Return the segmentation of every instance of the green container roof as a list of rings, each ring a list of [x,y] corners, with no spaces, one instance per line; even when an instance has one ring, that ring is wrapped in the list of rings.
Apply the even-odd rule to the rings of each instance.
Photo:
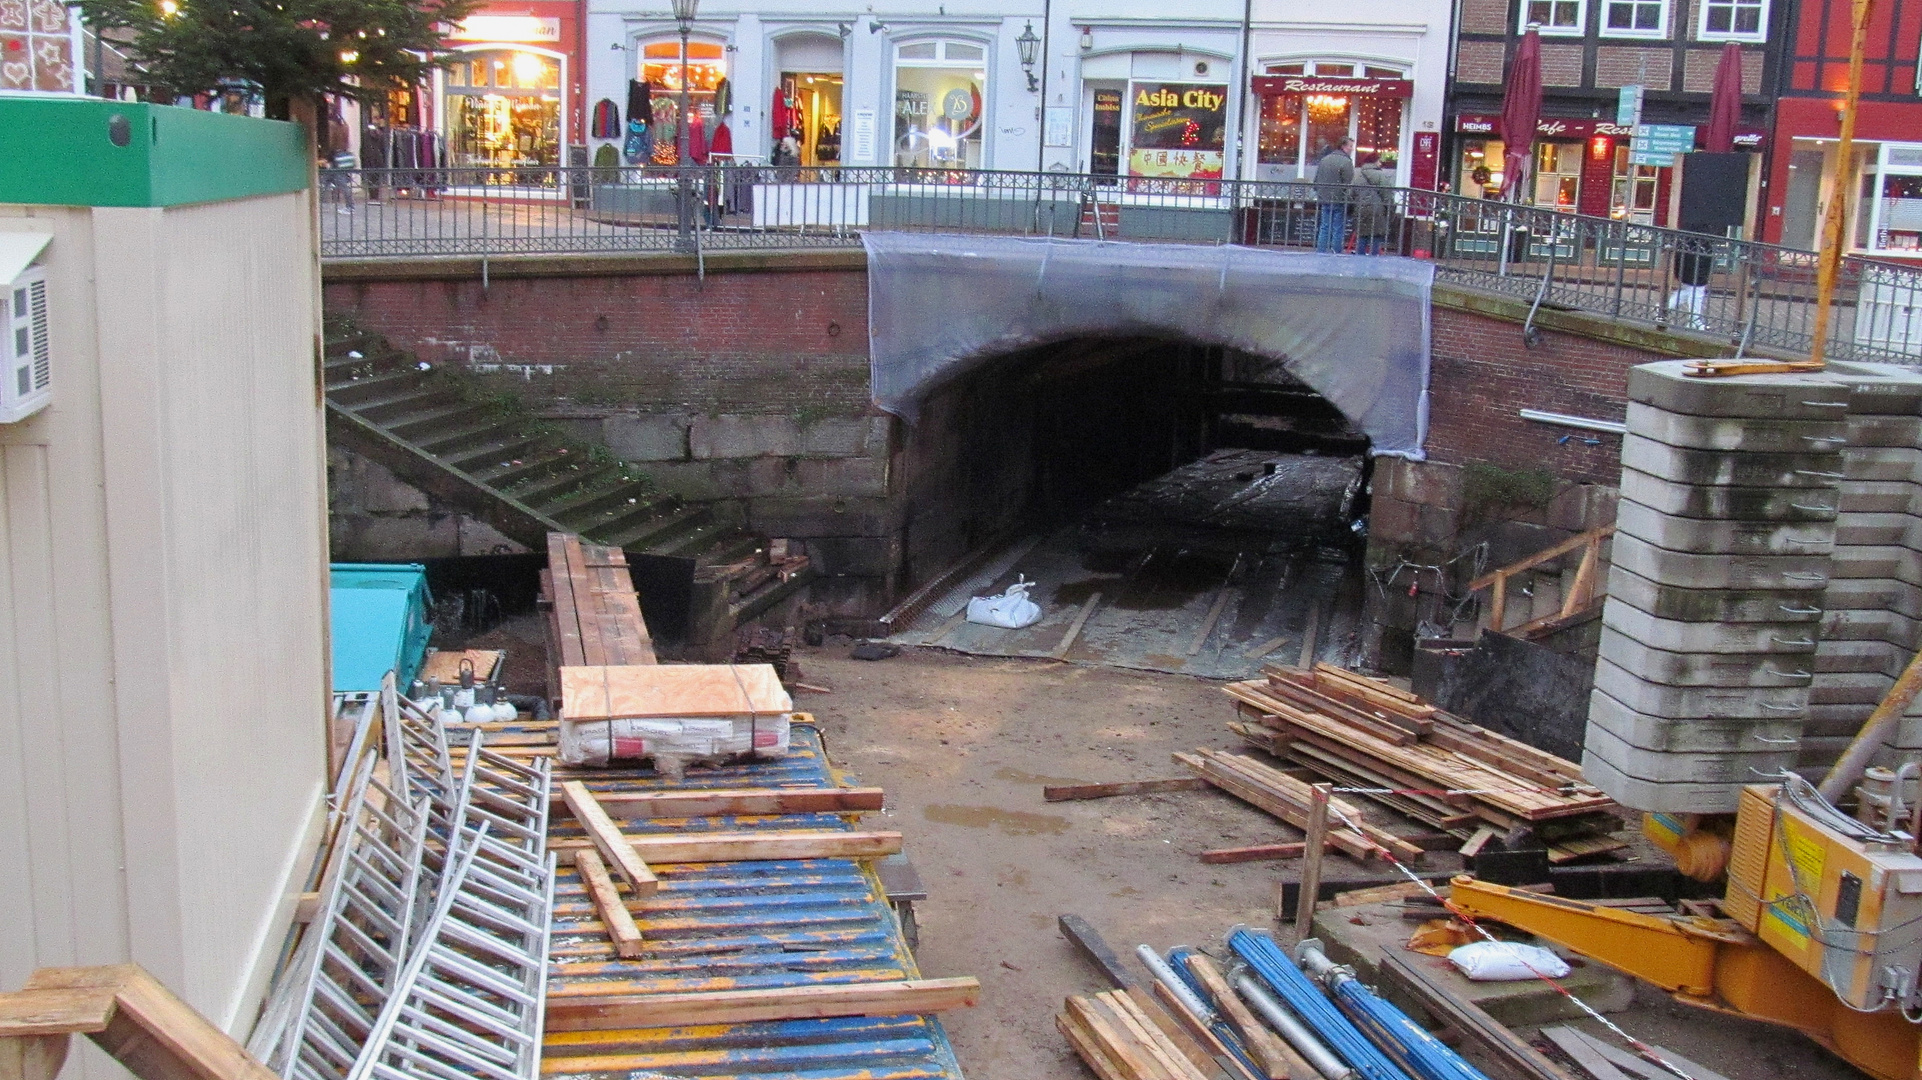
[[[300,125],[174,107],[79,97],[0,97],[0,203],[112,207],[162,207],[229,200],[301,190],[309,185],[313,166]]]

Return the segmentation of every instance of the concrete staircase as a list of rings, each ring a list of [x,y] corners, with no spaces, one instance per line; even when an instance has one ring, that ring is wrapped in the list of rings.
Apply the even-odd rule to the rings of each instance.
[[[731,647],[732,631],[805,587],[810,573],[768,573],[770,551],[781,547],[735,526],[709,505],[659,493],[640,469],[597,448],[571,442],[505,395],[485,393],[457,370],[423,366],[376,335],[335,326],[328,334],[324,372],[329,438],[367,456],[435,498],[462,508],[534,551],[544,551],[548,532],[573,533],[626,552],[650,627],[657,637],[694,646]]]

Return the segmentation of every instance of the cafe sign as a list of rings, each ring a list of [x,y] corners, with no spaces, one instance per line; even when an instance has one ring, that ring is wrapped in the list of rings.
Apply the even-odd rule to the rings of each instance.
[[[1601,120],[1553,118],[1545,117],[1537,121],[1537,138],[1575,140],[1598,136],[1630,137],[1633,133],[1633,127]],[[1456,131],[1466,134],[1499,135],[1499,118],[1492,116],[1464,114],[1457,116]]]
[[[1318,94],[1396,99],[1407,99],[1413,97],[1413,84],[1410,80],[1303,76],[1257,76],[1252,81],[1255,92],[1263,96]]]

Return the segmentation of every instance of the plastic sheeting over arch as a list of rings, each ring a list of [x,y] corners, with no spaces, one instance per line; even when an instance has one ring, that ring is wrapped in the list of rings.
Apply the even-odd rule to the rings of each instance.
[[[913,422],[925,397],[996,357],[1034,346],[1080,337],[1164,336],[1229,347],[1275,360],[1330,401],[1371,440],[1371,452],[1420,460],[1427,428],[1432,264],[1402,258],[1328,255],[1238,247],[962,235],[864,232],[868,258],[872,393],[878,407]]]

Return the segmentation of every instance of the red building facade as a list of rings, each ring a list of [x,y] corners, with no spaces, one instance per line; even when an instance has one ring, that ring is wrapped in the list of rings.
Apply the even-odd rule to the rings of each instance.
[[[1771,181],[1764,218],[1763,239],[1807,250],[1817,248],[1820,222],[1839,183],[1853,192],[1847,225],[1848,250],[1882,257],[1922,259],[1922,73],[1918,73],[1918,52],[1922,45],[1922,0],[1877,0],[1869,29],[1852,160],[1840,162],[1837,148],[1842,101],[1847,82],[1852,6],[1849,0],[1800,0],[1782,97],[1776,111]]]

